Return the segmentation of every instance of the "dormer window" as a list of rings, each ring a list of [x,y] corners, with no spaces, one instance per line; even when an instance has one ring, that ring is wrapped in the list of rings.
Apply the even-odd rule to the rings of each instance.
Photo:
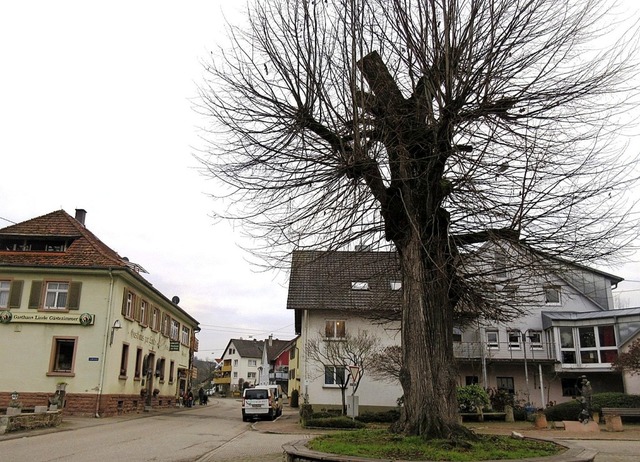
[[[369,290],[369,283],[367,282],[356,281],[351,283],[351,289],[353,290],[364,291]]]
[[[0,238],[0,250],[26,252],[64,252],[71,244],[72,240],[68,240],[63,238],[10,238]]]
[[[401,281],[397,280],[391,280],[390,283],[390,289],[393,291],[398,291],[402,288],[402,284]]]

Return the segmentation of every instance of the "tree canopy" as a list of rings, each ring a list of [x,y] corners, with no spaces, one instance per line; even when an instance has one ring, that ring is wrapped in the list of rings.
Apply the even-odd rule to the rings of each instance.
[[[611,4],[593,0],[420,0],[263,0],[250,3],[247,27],[229,27],[232,46],[214,54],[206,70],[199,109],[210,118],[206,148],[200,157],[208,175],[216,179],[217,215],[242,221],[243,228],[256,239],[256,251],[284,261],[292,248],[343,249],[356,243],[373,249],[388,245],[397,250],[403,275],[402,368],[399,375],[405,395],[401,432],[443,437],[457,432],[452,344],[453,312],[461,306],[499,307],[487,286],[459,256],[488,241],[515,241],[539,253],[586,263],[619,255],[638,231],[633,201],[625,194],[637,179],[637,156],[626,152],[622,129],[637,106],[638,86],[637,28],[625,29],[622,18],[609,17]]]

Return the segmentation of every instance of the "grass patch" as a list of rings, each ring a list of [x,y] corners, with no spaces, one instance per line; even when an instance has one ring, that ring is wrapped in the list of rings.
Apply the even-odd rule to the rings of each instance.
[[[480,435],[478,441],[457,444],[449,440],[423,440],[419,437],[407,437],[391,433],[386,430],[375,430],[365,429],[348,432],[342,432],[321,436],[312,440],[307,444],[310,449],[322,452],[342,455],[374,458],[403,459],[408,461],[415,460],[449,461],[464,462],[488,460],[515,459],[550,456],[561,452],[565,450],[554,443],[514,438],[508,436]]]

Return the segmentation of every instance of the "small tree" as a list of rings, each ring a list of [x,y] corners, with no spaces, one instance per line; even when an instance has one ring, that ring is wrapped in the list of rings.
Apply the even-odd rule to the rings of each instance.
[[[332,378],[341,390],[342,414],[346,415],[346,391],[350,383],[354,383],[353,393],[355,394],[364,375],[370,368],[380,348],[378,338],[374,337],[364,330],[358,330],[356,334],[346,333],[344,338],[340,340],[326,340],[321,331],[317,337],[309,340],[306,345],[306,351],[309,359],[315,362],[316,369],[323,374],[331,374]],[[359,367],[359,373],[357,377],[352,377],[349,369],[351,365]]]
[[[628,372],[632,374],[640,374],[640,338],[632,342],[628,351],[620,354],[612,364],[614,369],[620,372]]]

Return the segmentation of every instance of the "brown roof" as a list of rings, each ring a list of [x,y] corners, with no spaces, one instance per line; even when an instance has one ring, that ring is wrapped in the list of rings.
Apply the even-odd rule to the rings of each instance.
[[[317,251],[293,251],[287,303],[287,309],[300,310],[308,309],[350,311],[356,310],[379,311],[396,310],[401,307],[402,290],[392,290],[390,282],[402,280],[397,256],[395,252],[353,251],[337,251],[333,252]],[[352,283],[367,283],[366,290],[356,290],[352,288]]]
[[[71,245],[63,252],[27,251],[21,251],[5,250],[0,247],[0,264],[20,266],[79,267],[127,267],[127,261],[121,258],[117,253],[102,242],[82,224],[63,210],[58,210],[42,216],[0,229],[0,240],[10,238],[65,238],[72,241]]]

